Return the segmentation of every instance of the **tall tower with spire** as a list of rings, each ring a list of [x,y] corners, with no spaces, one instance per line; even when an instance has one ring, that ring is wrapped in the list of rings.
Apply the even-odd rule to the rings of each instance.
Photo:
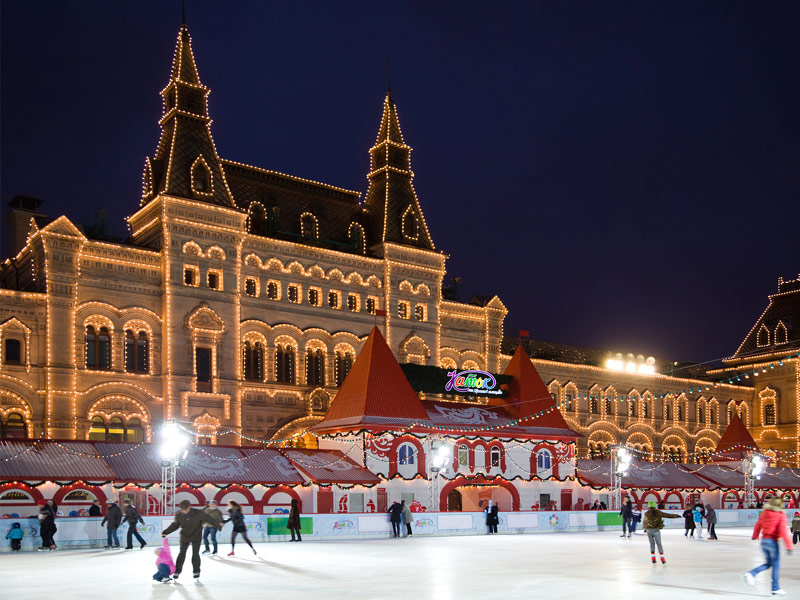
[[[372,219],[372,228],[371,239],[379,243],[387,242],[408,245],[430,250],[434,248],[412,181],[413,175],[410,164],[411,148],[404,141],[398,118],[396,106],[390,89],[384,100],[382,117],[376,142],[370,150],[371,160],[370,171],[368,175],[369,185],[365,200],[366,208]]]
[[[163,101],[163,113],[159,122],[162,132],[154,157],[146,159],[143,176],[142,206],[160,194],[164,194],[203,201],[223,206],[234,207],[234,201],[211,135],[207,100],[210,90],[200,80],[195,62],[187,26],[183,22],[179,33],[169,82],[161,93]]]

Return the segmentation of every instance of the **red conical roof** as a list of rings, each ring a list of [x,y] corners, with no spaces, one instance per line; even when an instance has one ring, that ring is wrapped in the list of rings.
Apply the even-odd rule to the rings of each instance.
[[[717,461],[745,459],[749,451],[759,451],[758,447],[739,415],[738,412],[734,412],[732,417],[723,435],[717,445],[714,459]]]
[[[382,429],[419,423],[429,423],[429,418],[419,398],[412,388],[378,328],[374,326],[370,335],[330,406],[323,420],[311,429],[315,431],[341,431],[365,429]]]
[[[507,410],[518,419],[533,417],[525,420],[523,424],[531,426],[566,429],[570,429],[559,410],[545,385],[523,347],[519,345],[505,371],[505,375],[513,376],[513,380],[508,386],[508,395],[505,400]]]

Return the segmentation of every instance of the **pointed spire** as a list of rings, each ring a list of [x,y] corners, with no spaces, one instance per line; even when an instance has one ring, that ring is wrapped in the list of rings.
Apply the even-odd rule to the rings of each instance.
[[[378,328],[374,326],[365,344],[359,353],[353,366],[333,400],[323,420],[312,428],[316,431],[337,431],[367,429],[383,429],[409,425],[415,422],[428,422],[429,417],[417,395],[412,388]]]
[[[713,459],[715,462],[735,460],[741,460],[747,457],[748,452],[756,452],[761,451],[738,414],[739,413],[735,411],[725,431],[719,441],[715,450],[715,455]]]
[[[211,135],[207,100],[210,90],[201,83],[195,62],[190,35],[184,21],[179,31],[173,59],[170,80],[161,93],[163,101],[163,114],[160,122],[162,134],[154,157],[145,162],[143,205],[162,193],[227,206],[234,206],[234,201]]]
[[[365,207],[371,218],[372,224],[371,238],[379,243],[388,242],[414,246],[430,250],[434,247],[412,183],[413,175],[410,163],[411,148],[404,141],[394,100],[390,88],[386,94],[383,104],[383,112],[375,145],[370,150],[371,162],[368,176],[369,186],[365,199]]]
[[[520,344],[516,350],[504,373],[513,377],[513,381],[508,386],[508,397],[504,399],[507,409],[516,419],[526,419],[521,424],[530,426],[565,429],[570,429],[539,375],[525,350]]]

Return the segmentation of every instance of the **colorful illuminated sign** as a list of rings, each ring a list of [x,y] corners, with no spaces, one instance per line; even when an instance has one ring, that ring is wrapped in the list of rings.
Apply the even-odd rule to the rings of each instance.
[[[451,371],[447,373],[449,380],[445,386],[445,391],[479,395],[499,395],[502,393],[494,376],[488,372],[477,370],[468,370],[464,371]]]

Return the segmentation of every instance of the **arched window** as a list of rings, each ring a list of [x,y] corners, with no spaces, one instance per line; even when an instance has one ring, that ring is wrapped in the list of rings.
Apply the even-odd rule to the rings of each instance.
[[[763,323],[758,332],[757,337],[757,347],[769,346],[769,331]]]
[[[705,422],[705,408],[703,404],[698,405],[698,423],[700,424],[704,424]]]
[[[314,350],[310,349],[307,351],[306,364],[306,380],[309,385],[325,385],[325,368],[323,351],[320,349]]]
[[[264,236],[268,234],[268,224],[266,210],[259,202],[252,202],[250,205],[247,225],[249,233]]]
[[[144,441],[144,431],[141,422],[138,418],[132,418],[128,420],[126,431],[126,442],[140,442]]]
[[[598,406],[598,401],[597,397],[591,395],[590,400],[590,413],[593,414],[597,414],[599,413]]]
[[[22,364],[22,344],[21,340],[14,338],[7,338],[4,340],[3,355],[3,360],[4,364],[13,365],[18,365]]]
[[[463,444],[458,446],[458,462],[459,466],[468,466],[468,447]]]
[[[111,367],[111,353],[110,336],[108,328],[104,326],[96,330],[94,326],[88,325],[86,328],[85,339],[86,367],[92,369],[109,370]]]
[[[106,433],[107,433],[105,421],[100,415],[93,417],[88,439],[92,441],[106,441]]]
[[[678,402],[676,408],[676,417],[678,421],[682,421],[683,419],[683,407],[681,402]]]
[[[776,425],[776,408],[774,403],[769,403],[764,406],[764,426],[772,426]]]
[[[564,406],[565,410],[572,410],[573,408],[573,395],[568,393],[565,396]]]
[[[414,447],[410,444],[405,443],[401,445],[399,449],[398,460],[398,464],[403,465],[411,465],[415,464],[415,451]]]
[[[717,423],[717,414],[716,410],[714,406],[709,407],[709,420],[711,425],[716,425]]]
[[[611,398],[607,396],[606,396],[604,401],[605,407],[605,411],[606,415],[613,415],[613,403]]]
[[[341,386],[350,371],[352,367],[353,359],[351,353],[348,351],[344,352],[338,351],[336,353],[336,385]]]
[[[0,438],[5,439],[23,439],[27,438],[27,428],[22,414],[11,412],[4,423],[0,423]]]
[[[359,223],[351,223],[348,233],[348,238],[350,243],[359,254],[366,254],[366,245],[364,229]]]
[[[501,450],[497,447],[492,447],[490,454],[490,461],[491,467],[501,467]]]
[[[315,240],[318,239],[318,225],[316,217],[312,214],[308,213],[304,213],[301,217],[301,233],[302,237]]]
[[[663,418],[666,420],[670,419],[670,406],[668,402],[667,401],[664,405],[663,416],[664,414]]]
[[[115,416],[110,419],[106,437],[107,441],[125,441],[125,429],[123,421],[121,417]]]
[[[541,450],[537,452],[537,471],[541,472],[551,470],[552,466],[552,458],[550,452],[546,450]]]
[[[402,229],[403,235],[407,238],[414,240],[418,239],[419,235],[419,223],[417,217],[411,207],[409,206],[402,218]]]
[[[636,417],[636,400],[634,399],[629,399],[628,402],[627,413],[628,417]]]
[[[137,335],[133,330],[129,329],[125,331],[125,368],[127,373],[149,373],[148,363],[149,343],[147,332],[139,331]]]
[[[782,344],[787,343],[788,339],[788,333],[786,328],[783,322],[779,322],[775,328],[774,337],[774,344]]]
[[[284,346],[279,344],[276,348],[276,380],[281,383],[295,383],[295,355],[294,348],[288,345]]]
[[[197,159],[192,169],[192,176],[191,181],[193,191],[203,194],[210,194],[213,192],[212,183],[212,176],[206,164],[202,159]]]
[[[253,381],[262,381],[264,377],[264,356],[263,347],[260,342],[251,343],[250,341],[245,341],[243,352],[244,358],[244,376],[246,380]]]
[[[642,415],[641,415],[644,419],[648,418],[648,401],[646,400],[642,402],[642,410],[641,408]]]

